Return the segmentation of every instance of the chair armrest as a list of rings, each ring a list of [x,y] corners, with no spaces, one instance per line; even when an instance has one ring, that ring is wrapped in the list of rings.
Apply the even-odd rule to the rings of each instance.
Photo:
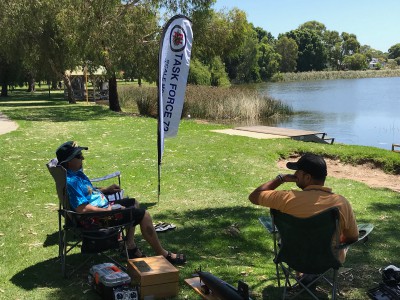
[[[272,223],[272,218],[267,216],[262,216],[258,218],[260,222],[269,233],[277,233],[278,231],[275,225],[274,229]]]
[[[64,209],[59,210],[75,216],[80,217],[105,217],[114,215],[122,212],[123,211],[130,211],[136,209],[136,208],[132,206],[133,207],[126,207],[122,209],[109,210],[105,211],[97,211],[91,212],[79,213],[75,211]]]
[[[90,178],[91,182],[97,182],[102,181],[113,178],[118,177],[119,177],[121,173],[120,171],[116,171],[116,172],[106,175],[102,177],[91,179]]]
[[[353,242],[349,243],[343,243],[338,246],[338,249],[343,249],[348,247],[351,245],[361,241],[363,243],[364,243],[368,240],[368,236],[372,231],[374,229],[374,225],[373,224],[363,223],[362,224],[358,224],[358,227],[359,235],[357,240]]]

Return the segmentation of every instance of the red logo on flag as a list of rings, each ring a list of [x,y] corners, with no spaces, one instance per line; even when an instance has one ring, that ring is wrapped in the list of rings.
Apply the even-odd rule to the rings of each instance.
[[[173,34],[173,39],[172,39],[175,46],[177,46],[182,45],[184,37],[184,36],[180,31],[176,30]]]
[[[170,35],[170,46],[172,51],[175,52],[179,52],[183,50],[186,46],[186,33],[183,28],[179,25],[175,25],[172,29]]]

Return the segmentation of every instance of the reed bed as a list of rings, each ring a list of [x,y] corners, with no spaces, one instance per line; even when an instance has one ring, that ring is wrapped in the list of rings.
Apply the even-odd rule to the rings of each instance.
[[[183,117],[220,121],[236,120],[247,121],[254,121],[285,116],[293,114],[293,109],[280,101],[261,95],[254,90],[232,87],[228,88],[190,85],[187,89],[182,116]],[[141,115],[153,117],[157,116],[157,87],[144,87],[124,86],[119,89],[120,101],[121,105],[125,111],[137,112]]]
[[[400,77],[400,69],[385,69],[381,70],[372,70],[354,71],[350,70],[346,71],[316,71],[292,73],[280,73],[273,76],[272,81],[280,81],[284,82],[289,81],[296,81],[319,80],[342,79],[372,78],[389,77]]]

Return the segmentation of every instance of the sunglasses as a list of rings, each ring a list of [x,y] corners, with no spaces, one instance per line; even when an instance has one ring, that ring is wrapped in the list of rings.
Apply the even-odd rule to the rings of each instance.
[[[84,158],[82,154],[83,153],[81,153],[77,154],[74,158],[78,159],[82,159],[83,161]]]

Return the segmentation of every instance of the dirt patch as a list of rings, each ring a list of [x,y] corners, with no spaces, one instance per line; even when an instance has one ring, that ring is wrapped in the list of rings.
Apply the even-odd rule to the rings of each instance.
[[[388,174],[370,164],[365,164],[354,166],[349,164],[345,164],[337,160],[328,159],[326,158],[325,160],[327,164],[328,172],[328,176],[333,176],[331,177],[350,179],[365,183],[369,186],[375,188],[387,188],[400,193],[400,175],[394,175]],[[295,157],[291,157],[290,159],[286,160],[287,159],[278,161],[278,167],[282,169],[287,169],[285,164],[289,161],[294,161],[298,159]]]

